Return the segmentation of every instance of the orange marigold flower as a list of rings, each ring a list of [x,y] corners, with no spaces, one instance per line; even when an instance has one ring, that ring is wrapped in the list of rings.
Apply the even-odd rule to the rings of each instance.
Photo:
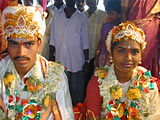
[[[107,73],[105,70],[97,70],[97,74],[98,78],[104,79],[106,77]]]
[[[141,120],[140,117],[139,111],[135,108],[129,107],[128,110],[128,119],[131,120]]]

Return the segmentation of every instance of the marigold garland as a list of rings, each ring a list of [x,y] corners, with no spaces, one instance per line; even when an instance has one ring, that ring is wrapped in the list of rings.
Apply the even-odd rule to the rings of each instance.
[[[16,75],[13,74],[15,69],[13,69],[12,63],[5,73],[4,78],[3,76],[4,83],[6,87],[6,91],[5,91],[8,101],[6,106],[8,111],[8,116],[9,118],[22,119],[28,120],[35,119],[40,119],[41,115],[49,105],[51,101],[51,96],[56,93],[57,90],[61,88],[62,80],[61,75],[62,75],[64,71],[64,67],[60,64],[50,62],[49,61],[47,70],[45,73],[45,82],[44,82],[40,79],[34,73],[41,69],[39,65],[39,64],[36,63],[34,67],[37,69],[32,69],[33,74],[28,77],[23,78],[24,83],[24,87],[21,89],[15,87],[13,86],[17,83],[15,82],[22,79],[17,78]],[[21,91],[30,95],[29,98],[24,99],[19,93]],[[11,70],[13,72],[7,72]],[[43,94],[40,93],[43,92]]]
[[[3,79],[4,81],[5,86],[8,86],[8,88],[15,79],[15,75],[14,77],[13,73],[9,72],[6,72]]]
[[[153,84],[155,79],[152,77],[149,71],[144,72],[141,70],[137,68],[134,71],[134,76],[133,76],[129,87],[127,92],[126,93],[125,92],[126,100],[121,97],[124,96],[122,90],[123,90],[119,83],[116,83],[114,79],[116,79],[116,77],[114,77],[112,71],[111,73],[113,65],[107,72],[107,74],[105,78],[99,77],[98,76],[98,74],[95,74],[98,78],[98,82],[100,83],[99,87],[100,89],[100,93],[103,98],[103,110],[104,108],[107,113],[106,116],[106,120],[141,120],[141,116],[146,117],[149,115],[147,106],[145,104],[146,101],[145,100],[144,94],[151,92],[149,91],[154,89],[154,85]],[[110,79],[105,79],[110,77],[112,76],[112,80]],[[144,108],[143,109],[143,110],[140,109]]]

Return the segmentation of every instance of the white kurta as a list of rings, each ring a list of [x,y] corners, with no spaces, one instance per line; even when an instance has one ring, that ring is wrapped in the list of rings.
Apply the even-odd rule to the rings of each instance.
[[[45,91],[47,86],[43,86],[43,87],[40,91],[33,95],[32,96],[30,92],[27,92],[23,90],[25,85],[24,81],[22,79],[26,77],[29,77],[33,75],[40,79],[42,83],[43,83],[47,82],[42,73],[42,66],[39,60],[40,57],[44,60],[47,65],[48,63],[48,61],[47,61],[43,58],[41,56],[37,55],[37,60],[35,64],[29,72],[21,79],[20,78],[14,66],[14,65],[8,55],[7,57],[6,57],[0,61],[0,77],[1,81],[0,86],[0,93],[2,97],[4,104],[7,109],[8,105],[15,104],[17,104],[14,99],[13,102],[9,103],[8,100],[8,96],[4,93],[6,93],[6,88],[3,81],[3,78],[6,72],[11,72],[16,76],[16,80],[13,81],[10,91],[12,92],[10,94],[14,93],[15,90],[18,90],[19,97],[23,99],[27,99],[29,100],[34,99],[38,101],[38,103],[42,103],[42,96],[44,96],[45,92],[49,93],[51,91]],[[55,89],[55,94],[58,105],[62,118],[62,120],[74,120],[74,116],[73,113],[71,100],[69,91],[67,78],[64,72],[65,71],[58,70],[62,68],[58,68],[57,71],[60,72],[60,77],[58,78],[59,77],[49,76],[52,77],[54,79],[60,79],[60,82],[54,82],[59,84],[56,85],[56,83],[53,87],[53,92]],[[15,119],[15,111],[13,110],[9,110],[9,112],[8,116],[11,116],[11,119]],[[50,113],[47,120],[53,120],[53,115]],[[50,73],[47,75],[52,75],[55,73]],[[46,110],[42,111],[42,116],[45,111]],[[52,83],[56,80],[54,80],[50,82]]]

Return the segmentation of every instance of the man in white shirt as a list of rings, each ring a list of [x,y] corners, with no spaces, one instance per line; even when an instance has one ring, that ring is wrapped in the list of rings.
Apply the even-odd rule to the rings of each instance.
[[[88,22],[86,16],[75,8],[75,0],[66,0],[66,7],[61,11],[56,13],[52,22],[51,31],[50,52],[50,60],[54,58],[53,54],[55,51],[55,59],[60,61],[67,69],[67,75],[69,82],[70,91],[73,104],[74,105],[79,102],[83,102],[84,98],[84,70],[86,70],[88,63],[87,63],[89,58],[88,53],[89,46],[88,43]]]
[[[40,54],[46,58],[48,61],[49,59],[49,46],[50,38],[51,24],[52,19],[54,19],[54,15],[55,13],[64,9],[65,5],[63,2],[63,0],[54,0],[54,4],[51,5],[47,7],[46,12],[47,12],[47,16],[45,21],[46,23],[46,29],[44,37],[42,44],[42,48],[40,52]],[[46,1],[49,2],[49,0]]]

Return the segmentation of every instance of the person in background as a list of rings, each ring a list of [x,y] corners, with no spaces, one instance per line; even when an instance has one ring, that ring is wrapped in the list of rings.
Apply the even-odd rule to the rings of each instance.
[[[5,9],[2,14],[2,22],[4,37],[7,42],[7,47],[8,55],[0,60],[0,109],[0,113],[1,119],[7,119],[18,120],[22,119],[53,120],[74,120],[73,115],[72,105],[69,91],[68,82],[67,78],[64,71],[64,67],[60,64],[54,62],[50,62],[38,54],[40,49],[43,36],[45,32],[45,19],[43,15],[40,10],[34,7],[30,6],[10,6]]]
[[[139,28],[132,22],[127,21],[116,26],[109,32],[106,43],[109,52],[110,52],[113,62],[112,66],[106,66],[96,69],[95,73],[89,82],[87,90],[87,93],[85,101],[86,109],[86,114],[87,120],[116,120],[114,119],[121,120],[158,120],[160,116],[160,97],[158,92],[160,89],[158,90],[156,82],[158,79],[152,76],[151,75],[150,71],[149,71],[143,67],[138,66],[142,59],[142,54],[144,50],[146,45],[144,32]]]
[[[109,65],[111,61],[110,62],[110,57],[109,57],[110,55],[108,51],[107,52],[106,43],[106,39],[110,30],[116,25],[120,22],[120,18],[119,17],[121,9],[121,0],[104,0],[104,4],[106,12],[106,20],[104,24],[102,25],[100,38],[97,49],[94,63],[95,67],[101,67],[107,65]]]
[[[62,10],[60,12],[56,12],[53,19],[51,27],[51,31],[50,50],[50,60],[54,60],[54,59],[59,61],[67,68],[66,72],[68,79],[70,90],[73,106],[74,106],[79,102],[83,102],[84,98],[85,91],[84,90],[84,71],[85,73],[88,67],[89,52],[88,33],[88,24],[87,17],[82,13],[75,8],[75,0],[66,0],[66,7]],[[55,58],[54,55],[54,51],[55,53]]]
[[[0,10],[3,11],[6,7],[11,6],[17,6],[18,4],[18,0],[1,0],[0,3]]]
[[[46,24],[46,30],[43,42],[41,51],[40,52],[41,55],[45,57],[45,58],[49,60],[49,47],[50,37],[51,27],[51,23],[54,18],[54,15],[55,13],[64,9],[65,5],[63,1],[64,0],[54,0],[54,4],[53,4],[48,7],[47,6],[46,13],[47,11]],[[51,0],[46,1],[49,3],[50,1]]]
[[[86,4],[89,8],[88,10],[84,12],[88,19],[88,29],[89,45],[89,73],[86,73],[85,78],[85,85],[86,87],[89,80],[93,74],[95,66],[94,68],[94,61],[95,55],[97,48],[100,37],[100,30],[102,26],[102,25],[105,21],[106,17],[106,13],[104,11],[100,10],[97,8],[98,2],[100,0],[86,0]]]
[[[128,19],[129,20],[134,20],[137,25],[145,32],[146,38],[147,46],[143,53],[142,58],[142,66],[152,71],[150,72],[156,77],[160,78],[160,50],[159,43],[160,39],[159,37],[160,29],[159,25],[160,27],[160,0],[122,0],[122,16],[121,16],[123,21]]]
[[[33,4],[33,0],[24,0],[24,5],[27,6],[32,6]]]
[[[64,4],[63,0],[54,0],[54,4],[53,4],[48,7],[47,6],[47,11],[46,12],[48,13],[48,17],[46,18],[50,18],[50,20],[51,22],[54,17],[52,16],[54,16],[54,12],[57,12],[63,10],[65,8],[65,4]],[[49,2],[51,0],[48,0],[48,4]]]
[[[85,4],[85,0],[78,0],[76,1],[76,5],[77,9],[81,12],[84,12],[85,8],[84,9]]]

